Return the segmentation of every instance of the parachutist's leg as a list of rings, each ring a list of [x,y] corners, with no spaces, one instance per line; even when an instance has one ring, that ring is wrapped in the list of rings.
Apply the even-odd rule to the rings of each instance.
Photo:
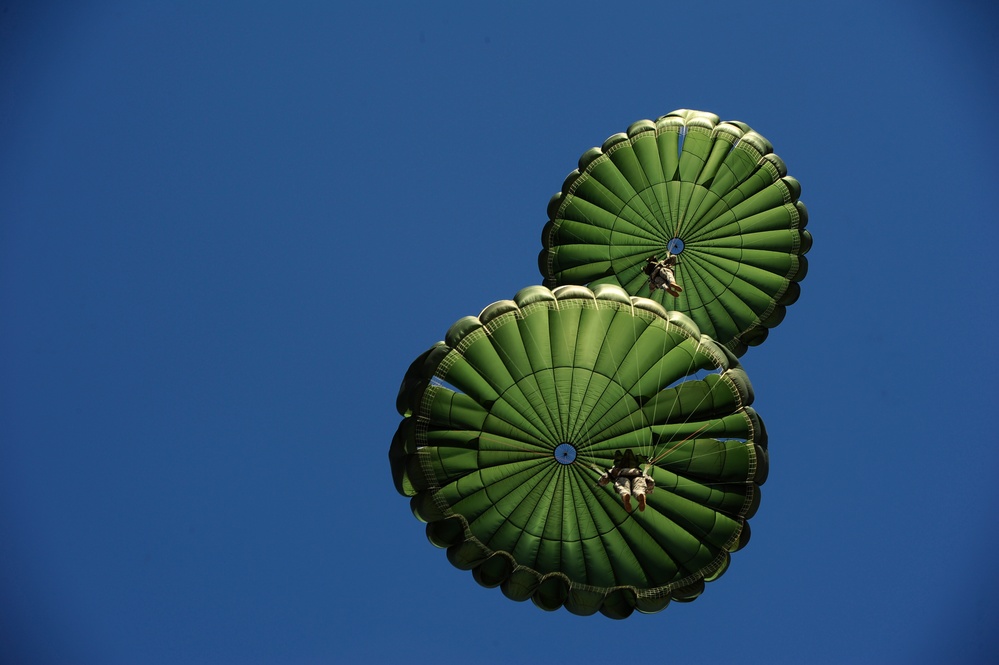
[[[646,506],[646,483],[644,477],[637,477],[632,482],[632,488],[634,493],[638,499],[639,512],[644,511]]]
[[[621,495],[625,510],[630,513],[632,511],[631,500],[631,483],[629,478],[621,476],[615,480],[615,488],[618,492]]]

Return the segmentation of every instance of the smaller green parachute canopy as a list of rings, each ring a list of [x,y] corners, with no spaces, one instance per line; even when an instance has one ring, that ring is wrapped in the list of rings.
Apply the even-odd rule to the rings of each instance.
[[[782,322],[786,307],[796,301],[807,270],[805,255],[813,241],[806,230],[807,210],[799,200],[800,187],[765,138],[738,120],[722,122],[716,114],[680,109],[653,121],[642,120],[583,154],[577,170],[571,172],[548,206],[549,221],[543,231],[539,267],[548,287],[569,284],[616,284],[632,295],[642,295],[690,316],[701,330],[740,356],[751,346],[762,343],[771,328]],[[644,268],[648,257],[665,258],[670,252],[679,258],[675,275],[684,292],[675,297],[660,289],[650,294]]]
[[[481,585],[500,588],[511,600],[531,600],[541,608],[625,618],[635,611],[658,612],[672,600],[691,601],[728,568],[731,554],[749,541],[748,519],[756,510],[768,467],[765,428],[751,405],[752,387],[733,353],[701,333],[690,318],[610,285],[594,288],[532,286],[453,325],[444,339],[415,360],[404,377],[396,406],[404,417],[391,444],[389,457],[396,489],[410,498],[414,516],[427,523],[427,536],[459,568],[469,570]],[[615,451],[629,449],[648,458],[655,485],[646,510],[627,513],[611,485],[597,486],[598,477],[613,464]]]

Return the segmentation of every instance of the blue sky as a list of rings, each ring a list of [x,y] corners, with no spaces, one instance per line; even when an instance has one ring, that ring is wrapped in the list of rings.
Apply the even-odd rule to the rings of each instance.
[[[615,644],[635,642],[643,659],[769,663],[975,663],[996,658],[998,450],[995,428],[996,222],[996,14],[983,3],[843,1],[834,3],[493,3],[420,3],[6,2],[0,13],[0,661],[23,663],[126,663],[547,662],[605,662]],[[742,358],[770,435],[771,471],[749,545],[696,602],[618,622],[543,611],[480,587],[434,548],[391,483],[386,451],[399,420],[393,405],[404,370],[456,320],[541,279],[536,264],[547,203],[581,153],[632,123],[680,108],[702,109],[746,122],[769,139],[801,184],[815,242],[801,298],[766,342]]]

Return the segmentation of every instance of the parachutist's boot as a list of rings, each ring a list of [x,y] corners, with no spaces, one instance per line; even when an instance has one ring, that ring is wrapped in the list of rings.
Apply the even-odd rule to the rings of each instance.
[[[631,499],[631,495],[625,495],[621,498],[623,498],[623,502],[625,510],[629,513],[632,512]]]
[[[646,496],[647,495],[643,494],[638,495],[638,499],[639,511],[642,512],[646,509]]]

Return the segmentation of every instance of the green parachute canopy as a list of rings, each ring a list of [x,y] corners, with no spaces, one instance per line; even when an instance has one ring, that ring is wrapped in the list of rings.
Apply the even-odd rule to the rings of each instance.
[[[782,321],[786,307],[797,299],[808,266],[804,255],[811,247],[806,208],[799,200],[800,187],[765,138],[740,121],[721,122],[715,114],[680,109],[653,121],[642,120],[585,153],[548,205],[549,220],[543,231],[539,266],[547,286],[616,284],[632,295],[647,295],[671,310],[687,313],[703,332],[739,355],[765,339],[770,329]],[[676,278],[684,290],[677,298],[659,290],[649,295],[643,270],[647,257],[665,258],[669,252],[678,256]]]
[[[552,611],[562,606],[581,616],[598,612],[616,618],[662,610],[672,600],[691,601],[728,568],[731,554],[749,541],[748,519],[755,513],[768,467],[765,429],[751,405],[753,389],[733,353],[701,333],[691,318],[611,285],[593,288],[532,286],[452,325],[445,338],[420,356],[406,372],[396,406],[404,417],[391,444],[389,457],[396,489],[411,500],[411,507],[433,544],[446,549],[453,566],[470,571],[483,587],[500,587],[505,595]],[[627,513],[611,486],[598,486],[596,480],[613,462],[615,451],[628,449],[647,457],[656,486],[644,512]]]

